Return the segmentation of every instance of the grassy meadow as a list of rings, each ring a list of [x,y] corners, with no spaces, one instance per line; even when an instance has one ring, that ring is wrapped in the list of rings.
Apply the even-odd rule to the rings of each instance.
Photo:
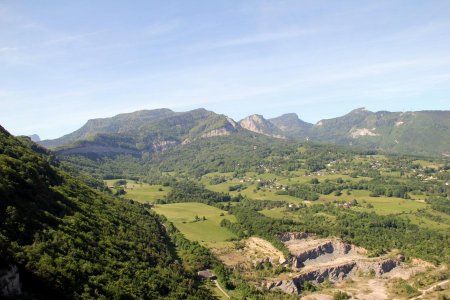
[[[450,231],[450,219],[448,215],[428,210],[426,215],[421,215],[417,212],[430,206],[423,201],[424,195],[411,195],[413,199],[407,199],[392,197],[371,197],[368,190],[353,190],[349,192],[343,190],[341,195],[337,196],[333,193],[326,195],[321,194],[318,201],[307,201],[288,195],[278,195],[276,188],[264,187],[257,189],[258,180],[274,180],[279,185],[291,185],[297,183],[309,183],[313,177],[320,181],[341,179],[346,180],[358,180],[363,178],[361,176],[356,179],[344,174],[330,174],[310,176],[298,172],[289,172],[288,176],[265,173],[259,174],[252,172],[248,172],[241,178],[234,178],[232,173],[210,173],[203,176],[200,181],[207,189],[217,192],[228,193],[233,196],[240,194],[251,199],[260,200],[277,200],[295,204],[304,203],[312,205],[337,201],[346,202],[356,199],[359,205],[350,208],[357,211],[372,212],[381,215],[395,214],[408,219],[413,223],[425,228],[441,231]],[[224,217],[234,222],[234,217],[216,208],[201,203],[176,203],[178,204],[156,205],[155,211],[166,216],[187,238],[207,244],[219,244],[235,237],[231,232],[219,226],[220,222]],[[153,185],[128,181],[125,187],[126,193],[123,197],[145,203],[152,203],[156,200],[164,198],[171,188],[159,185]],[[297,216],[285,212],[283,207],[264,211],[265,215],[275,218],[294,218]],[[211,179],[223,176],[227,181],[217,184],[212,184]],[[118,180],[106,180],[107,185],[114,190],[114,183]],[[241,189],[237,191],[230,191],[230,187],[242,185]],[[193,222],[195,216],[199,217],[201,221]],[[419,161],[423,165],[427,161]],[[202,220],[204,215],[207,220]],[[220,216],[221,212],[225,216]],[[362,156],[361,161],[365,160]],[[379,159],[383,159],[382,155]]]
[[[127,179],[127,183],[124,188],[126,193],[124,196],[125,198],[134,200],[143,203],[153,203],[155,200],[164,198],[171,189],[172,188],[160,185],[150,185],[146,183],[137,183]],[[112,180],[105,180],[108,187],[115,191],[114,184],[118,179]]]
[[[201,203],[176,203],[172,204],[157,205],[152,209],[156,212],[165,216],[169,220],[189,239],[194,241],[198,241],[204,244],[214,244],[224,242],[230,239],[236,238],[236,236],[227,229],[220,226],[221,220],[226,219],[235,222],[235,217],[220,209]],[[196,215],[200,220],[196,221]],[[204,216],[206,220],[202,220]]]

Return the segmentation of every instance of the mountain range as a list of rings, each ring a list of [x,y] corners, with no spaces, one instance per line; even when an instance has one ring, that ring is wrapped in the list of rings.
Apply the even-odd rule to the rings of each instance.
[[[185,145],[197,140],[220,136],[257,134],[285,140],[303,141],[357,146],[374,150],[430,156],[450,156],[450,111],[389,112],[385,111],[372,112],[362,108],[356,109],[341,117],[321,120],[315,124],[303,121],[293,112],[269,120],[260,115],[251,115],[237,122],[229,117],[201,108],[186,112],[177,112],[167,109],[145,110],[121,114],[108,118],[90,120],[78,130],[57,139],[40,141],[39,143],[48,148],[55,148],[63,154],[82,154],[86,153],[107,154],[124,154],[139,155],[145,152],[160,152],[178,145]]]

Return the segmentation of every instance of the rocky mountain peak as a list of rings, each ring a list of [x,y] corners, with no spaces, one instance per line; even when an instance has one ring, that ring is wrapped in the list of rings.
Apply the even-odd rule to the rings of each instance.
[[[364,107],[360,107],[360,108],[355,109],[349,112],[347,115],[364,114],[371,114],[373,113]]]
[[[34,134],[30,135],[29,137],[33,142],[37,142],[41,141],[40,137],[38,136],[40,135]]]
[[[279,129],[284,133],[282,134],[289,138],[296,139],[301,139],[305,138],[309,135],[309,131],[313,125],[304,121],[300,119],[296,113],[287,113],[278,117],[268,120],[273,124]]]
[[[280,129],[273,124],[262,116],[257,114],[253,114],[243,119],[238,124],[243,128],[248,130],[254,132],[268,136],[279,138],[285,138]]]

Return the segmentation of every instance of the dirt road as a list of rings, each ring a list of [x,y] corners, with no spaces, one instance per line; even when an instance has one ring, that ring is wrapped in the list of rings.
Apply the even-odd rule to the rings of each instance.
[[[423,294],[416,297],[409,299],[412,300],[421,299],[426,293],[431,292],[437,287],[440,286],[447,284],[450,280],[444,280],[446,281],[439,282],[433,285],[426,289],[419,289],[419,291]]]
[[[214,282],[217,288],[228,298],[230,298],[230,297],[222,288],[219,284],[217,280],[214,280]]]

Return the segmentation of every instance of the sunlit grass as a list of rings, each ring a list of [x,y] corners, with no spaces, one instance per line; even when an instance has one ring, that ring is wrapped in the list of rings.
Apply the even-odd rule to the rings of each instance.
[[[165,216],[170,221],[190,240],[206,243],[218,243],[237,237],[227,229],[220,226],[220,222],[225,219],[235,222],[235,217],[220,209],[201,203],[175,203],[171,204],[157,205],[152,209],[156,212]],[[195,221],[196,216],[201,220]],[[206,220],[202,220],[204,216]]]

